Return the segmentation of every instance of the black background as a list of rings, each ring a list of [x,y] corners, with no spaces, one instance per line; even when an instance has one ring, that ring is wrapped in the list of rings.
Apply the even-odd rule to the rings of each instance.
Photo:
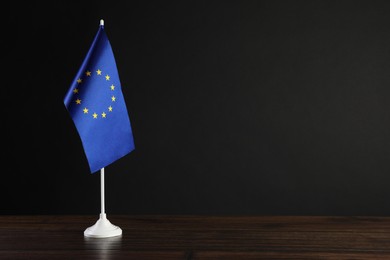
[[[132,125],[136,150],[106,167],[106,210],[108,214],[201,214],[326,215],[390,215],[390,209],[390,50],[390,3],[382,1],[90,1],[73,3],[50,1],[44,4],[14,2],[3,7],[1,95],[2,163],[0,186],[0,214],[98,214],[100,210],[100,174],[90,174],[77,132],[63,104],[63,99],[98,29],[100,19],[104,19],[106,32],[113,48]]]

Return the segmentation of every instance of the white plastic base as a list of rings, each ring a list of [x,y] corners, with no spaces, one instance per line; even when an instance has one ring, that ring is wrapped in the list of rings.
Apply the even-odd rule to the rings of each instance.
[[[104,238],[109,237],[118,236],[122,235],[122,229],[117,226],[113,225],[106,217],[106,214],[100,214],[100,217],[98,221],[92,226],[87,228],[84,232],[84,236],[89,237],[100,238]]]

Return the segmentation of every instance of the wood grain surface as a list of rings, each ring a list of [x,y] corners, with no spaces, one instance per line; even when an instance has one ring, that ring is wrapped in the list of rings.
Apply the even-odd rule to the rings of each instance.
[[[108,219],[123,230],[122,236],[102,239],[83,237],[84,230],[96,222],[98,216],[47,216],[0,216],[0,259],[163,259],[300,259],[329,259],[333,260],[352,259],[390,259],[390,217],[316,216],[174,216],[164,215],[142,216],[128,216],[108,215]]]

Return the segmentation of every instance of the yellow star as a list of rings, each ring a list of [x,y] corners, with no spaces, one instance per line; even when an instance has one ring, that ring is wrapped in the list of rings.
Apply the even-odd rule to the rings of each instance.
[[[108,75],[105,76],[105,77],[107,81],[110,80],[110,76]]]
[[[86,108],[83,109],[84,114],[87,114],[88,113],[88,109]]]
[[[112,96],[111,98],[114,103],[116,99],[115,96]]]
[[[78,98],[75,102],[77,103],[75,104],[79,104],[77,105],[81,104],[81,100],[79,99]]]
[[[74,94],[77,94],[79,91],[76,87],[73,91]]]
[[[79,85],[82,81],[83,80],[79,78],[78,80],[77,78],[77,82]]]
[[[112,108],[113,110],[112,106],[109,106],[108,108],[109,112],[112,112]]]
[[[99,69],[96,71],[97,75],[101,75],[102,71]]]
[[[102,118],[106,118],[106,113],[104,111],[102,114]]]
[[[95,119],[99,116],[95,113],[92,114],[94,115],[92,115],[94,119]]]
[[[84,73],[88,76],[91,76],[91,71],[87,71]]]
[[[115,88],[115,86],[113,84],[110,86],[111,90],[114,90]]]

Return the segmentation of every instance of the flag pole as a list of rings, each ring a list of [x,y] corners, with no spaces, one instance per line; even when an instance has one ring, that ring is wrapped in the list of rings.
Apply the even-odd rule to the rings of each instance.
[[[104,238],[123,235],[122,234],[122,229],[117,226],[114,225],[107,219],[105,211],[105,200],[104,179],[104,168],[101,168],[100,172],[101,186],[101,212],[99,218],[96,223],[92,226],[87,228],[84,232],[84,237]]]
[[[107,215],[105,213],[105,198],[104,181],[104,168],[105,167],[101,168],[100,172],[101,176],[101,215],[103,216]]]
[[[84,236],[88,237],[103,238],[117,236],[122,235],[122,231],[119,227],[114,225],[107,219],[105,211],[105,192],[104,185],[105,187],[104,180],[104,168],[101,168],[100,173],[101,185],[101,212],[99,218],[95,224],[84,231]]]
[[[104,179],[104,167],[100,169],[101,189],[101,211],[100,216],[96,223],[92,226],[87,228],[84,232],[84,236],[89,237],[100,238],[104,238],[109,237],[118,236],[122,235],[122,229],[119,227],[114,225],[107,219],[105,211],[105,200]],[[102,18],[100,21],[100,26],[104,26],[104,21]]]

